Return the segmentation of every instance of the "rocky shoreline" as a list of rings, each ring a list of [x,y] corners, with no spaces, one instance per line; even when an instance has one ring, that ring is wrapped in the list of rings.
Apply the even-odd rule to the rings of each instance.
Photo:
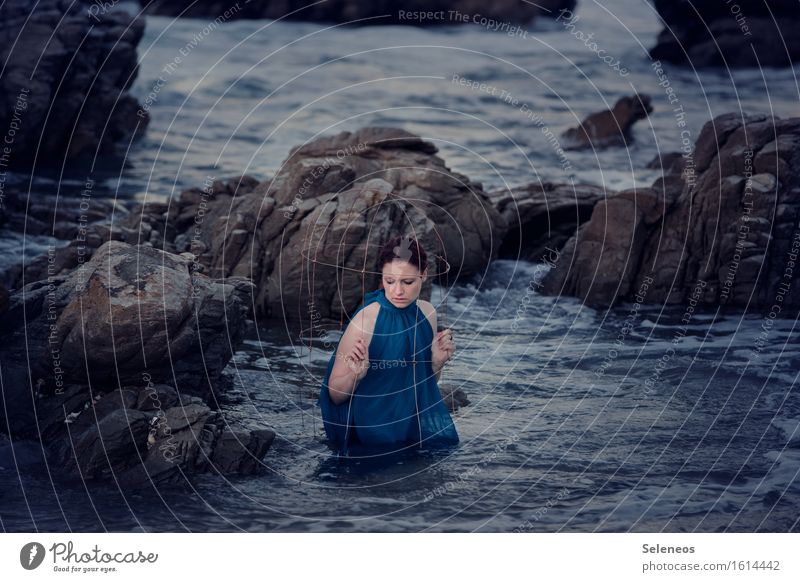
[[[277,175],[266,181],[243,175],[185,191],[174,205],[149,204],[114,213],[120,220],[112,224],[100,208],[82,238],[17,268],[0,315],[5,406],[1,430],[15,438],[40,438],[66,473],[91,478],[114,477],[130,486],[179,482],[184,474],[212,470],[222,474],[256,472],[276,433],[267,427],[229,426],[213,403],[226,391],[225,368],[252,320],[305,318],[312,297],[316,315],[334,322],[361,303],[361,266],[373,264],[383,239],[410,223],[429,249],[447,259],[452,269],[437,282],[446,285],[483,271],[496,257],[536,260],[555,251],[561,258],[543,279],[542,293],[574,296],[601,310],[622,301],[733,307],[776,311],[776,317],[795,317],[800,310],[790,259],[800,248],[800,233],[796,228],[800,198],[800,120],[728,114],[706,123],[690,155],[672,154],[655,161],[665,172],[650,188],[613,192],[591,185],[539,184],[486,193],[480,184],[449,170],[432,144],[400,129],[373,127],[322,138],[292,149]],[[33,220],[69,222],[69,208],[61,216],[45,207]],[[450,407],[467,404],[466,396],[446,393]],[[363,284],[373,289],[377,275],[366,273]],[[330,287],[337,275],[344,285]],[[341,272],[342,257],[351,271]]]

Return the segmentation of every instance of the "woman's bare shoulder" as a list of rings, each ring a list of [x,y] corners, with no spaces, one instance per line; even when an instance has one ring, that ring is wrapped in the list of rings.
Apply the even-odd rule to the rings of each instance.
[[[436,310],[434,306],[429,301],[418,299],[417,302],[418,305],[423,312],[426,317],[430,317],[430,316],[435,314]]]
[[[434,306],[429,302],[424,300],[417,300],[417,303],[420,310],[427,319],[434,334],[436,334],[437,322],[436,310]]]
[[[378,302],[374,302],[361,309],[358,315],[350,323],[360,332],[362,331],[371,334],[374,329],[376,322],[378,313],[380,309],[380,305]]]

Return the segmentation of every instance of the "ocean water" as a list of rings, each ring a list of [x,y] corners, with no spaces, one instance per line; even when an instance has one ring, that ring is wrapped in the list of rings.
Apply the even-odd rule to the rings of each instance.
[[[452,451],[415,453],[368,463],[341,463],[328,451],[315,401],[329,352],[278,321],[260,322],[228,366],[236,387],[222,405],[229,416],[274,428],[278,436],[264,459],[264,475],[230,478],[208,475],[197,477],[191,490],[158,497],[122,494],[112,485],[61,481],[57,469],[40,467],[38,444],[0,445],[0,527],[10,531],[799,531],[800,523],[800,397],[796,383],[800,359],[795,321],[783,319],[765,327],[765,313],[696,310],[687,318],[689,306],[621,306],[600,312],[567,297],[543,297],[535,291],[542,265],[500,259],[478,276],[447,290],[436,286],[432,300],[455,333],[459,352],[441,380],[464,390],[472,403],[453,415],[462,442]],[[372,125],[400,126],[435,143],[449,166],[492,189],[540,180],[588,182],[616,189],[649,184],[659,173],[644,167],[657,153],[679,149],[686,130],[693,141],[709,117],[732,111],[798,114],[797,70],[698,71],[670,67],[665,70],[686,116],[683,128],[646,55],[661,26],[648,2],[582,1],[574,28],[588,34],[630,72],[622,77],[558,22],[540,22],[523,36],[510,36],[480,27],[348,27],[265,21],[230,22],[205,34],[206,20],[148,17],[146,35],[139,48],[141,69],[132,91],[150,110],[152,122],[144,140],[131,146],[127,171],[98,182],[97,195],[142,200],[167,200],[206,178],[248,173],[262,180],[276,173],[291,147],[327,134]],[[552,138],[584,117],[638,91],[651,94],[655,112],[635,126],[632,147],[559,154]],[[1,248],[40,253],[47,240],[25,241],[6,232]],[[454,77],[487,84],[474,90],[453,81]],[[38,179],[34,188],[50,189],[47,179]]]

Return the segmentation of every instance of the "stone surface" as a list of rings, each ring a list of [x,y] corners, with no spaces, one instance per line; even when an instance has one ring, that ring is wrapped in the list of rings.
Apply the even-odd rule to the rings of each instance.
[[[695,145],[694,155],[684,159],[682,172],[656,181],[653,187],[619,193],[596,206],[591,217],[560,251],[564,260],[544,278],[544,293],[574,295],[599,309],[643,294],[646,303],[686,304],[691,301],[711,306],[734,306],[739,309],[778,311],[778,317],[795,317],[800,307],[795,262],[800,243],[800,230],[797,225],[800,212],[800,118],[783,119],[731,113],[706,122]]]
[[[122,225],[129,230],[158,233],[153,239],[166,241],[166,250],[197,256],[193,266],[215,278],[237,276],[249,277],[256,285],[255,305],[260,315],[305,321],[312,315],[337,320],[360,304],[362,297],[362,268],[366,290],[378,285],[375,262],[382,243],[399,232],[414,232],[429,252],[429,276],[447,268],[435,255],[446,258],[451,267],[446,283],[481,272],[496,255],[498,243],[506,231],[506,223],[481,187],[464,176],[450,171],[438,156],[434,145],[400,129],[369,127],[353,133],[345,132],[293,148],[275,178],[258,183],[249,176],[185,191],[165,215],[161,208],[129,213],[136,220]],[[423,297],[430,296],[430,280],[423,289]]]
[[[456,412],[459,408],[467,406],[471,403],[470,402],[465,392],[460,388],[446,384],[440,384],[439,386],[440,392],[444,401],[450,412]]]
[[[800,13],[797,2],[793,0],[738,0],[734,2],[723,2],[716,0],[654,0],[654,4],[665,25],[650,53],[652,58],[694,67],[788,67],[800,57],[800,37],[795,33],[800,27]]]
[[[580,225],[589,219],[595,206],[600,201],[617,193],[597,186],[582,184],[533,183],[525,186],[488,193],[493,203],[508,225],[507,233],[503,239],[498,255],[500,259],[525,260],[533,262],[553,260],[553,251],[558,251],[575,232]]]
[[[612,109],[592,114],[582,121],[580,126],[569,129],[562,134],[564,141],[564,149],[571,150],[589,148],[593,149],[614,146],[625,146],[631,142],[631,128],[636,121],[646,118],[648,114],[652,112],[651,97],[645,94],[639,94],[619,99]]]
[[[91,11],[92,2],[85,0],[7,0],[0,5],[0,60],[3,64],[3,74],[0,78],[0,128],[14,128],[8,163],[11,168],[28,169],[33,165],[61,167],[67,161],[70,169],[79,161],[99,163],[94,156],[120,158],[132,136],[138,136],[148,123],[148,115],[139,115],[139,105],[128,91],[138,72],[137,46],[144,32],[144,19],[131,16],[122,10]]]

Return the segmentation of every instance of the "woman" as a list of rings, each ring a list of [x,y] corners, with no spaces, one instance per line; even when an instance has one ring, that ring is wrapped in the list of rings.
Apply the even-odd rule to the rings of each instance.
[[[455,346],[451,331],[444,330],[434,335],[437,325],[436,311],[432,304],[417,298],[427,277],[427,254],[414,239],[398,236],[387,242],[379,254],[377,267],[382,276],[380,288],[367,294],[351,320],[329,362],[321,387],[319,399],[325,431],[330,443],[345,455],[355,450],[371,452],[454,444],[460,439],[439,391],[438,383],[443,365],[454,356]]]

